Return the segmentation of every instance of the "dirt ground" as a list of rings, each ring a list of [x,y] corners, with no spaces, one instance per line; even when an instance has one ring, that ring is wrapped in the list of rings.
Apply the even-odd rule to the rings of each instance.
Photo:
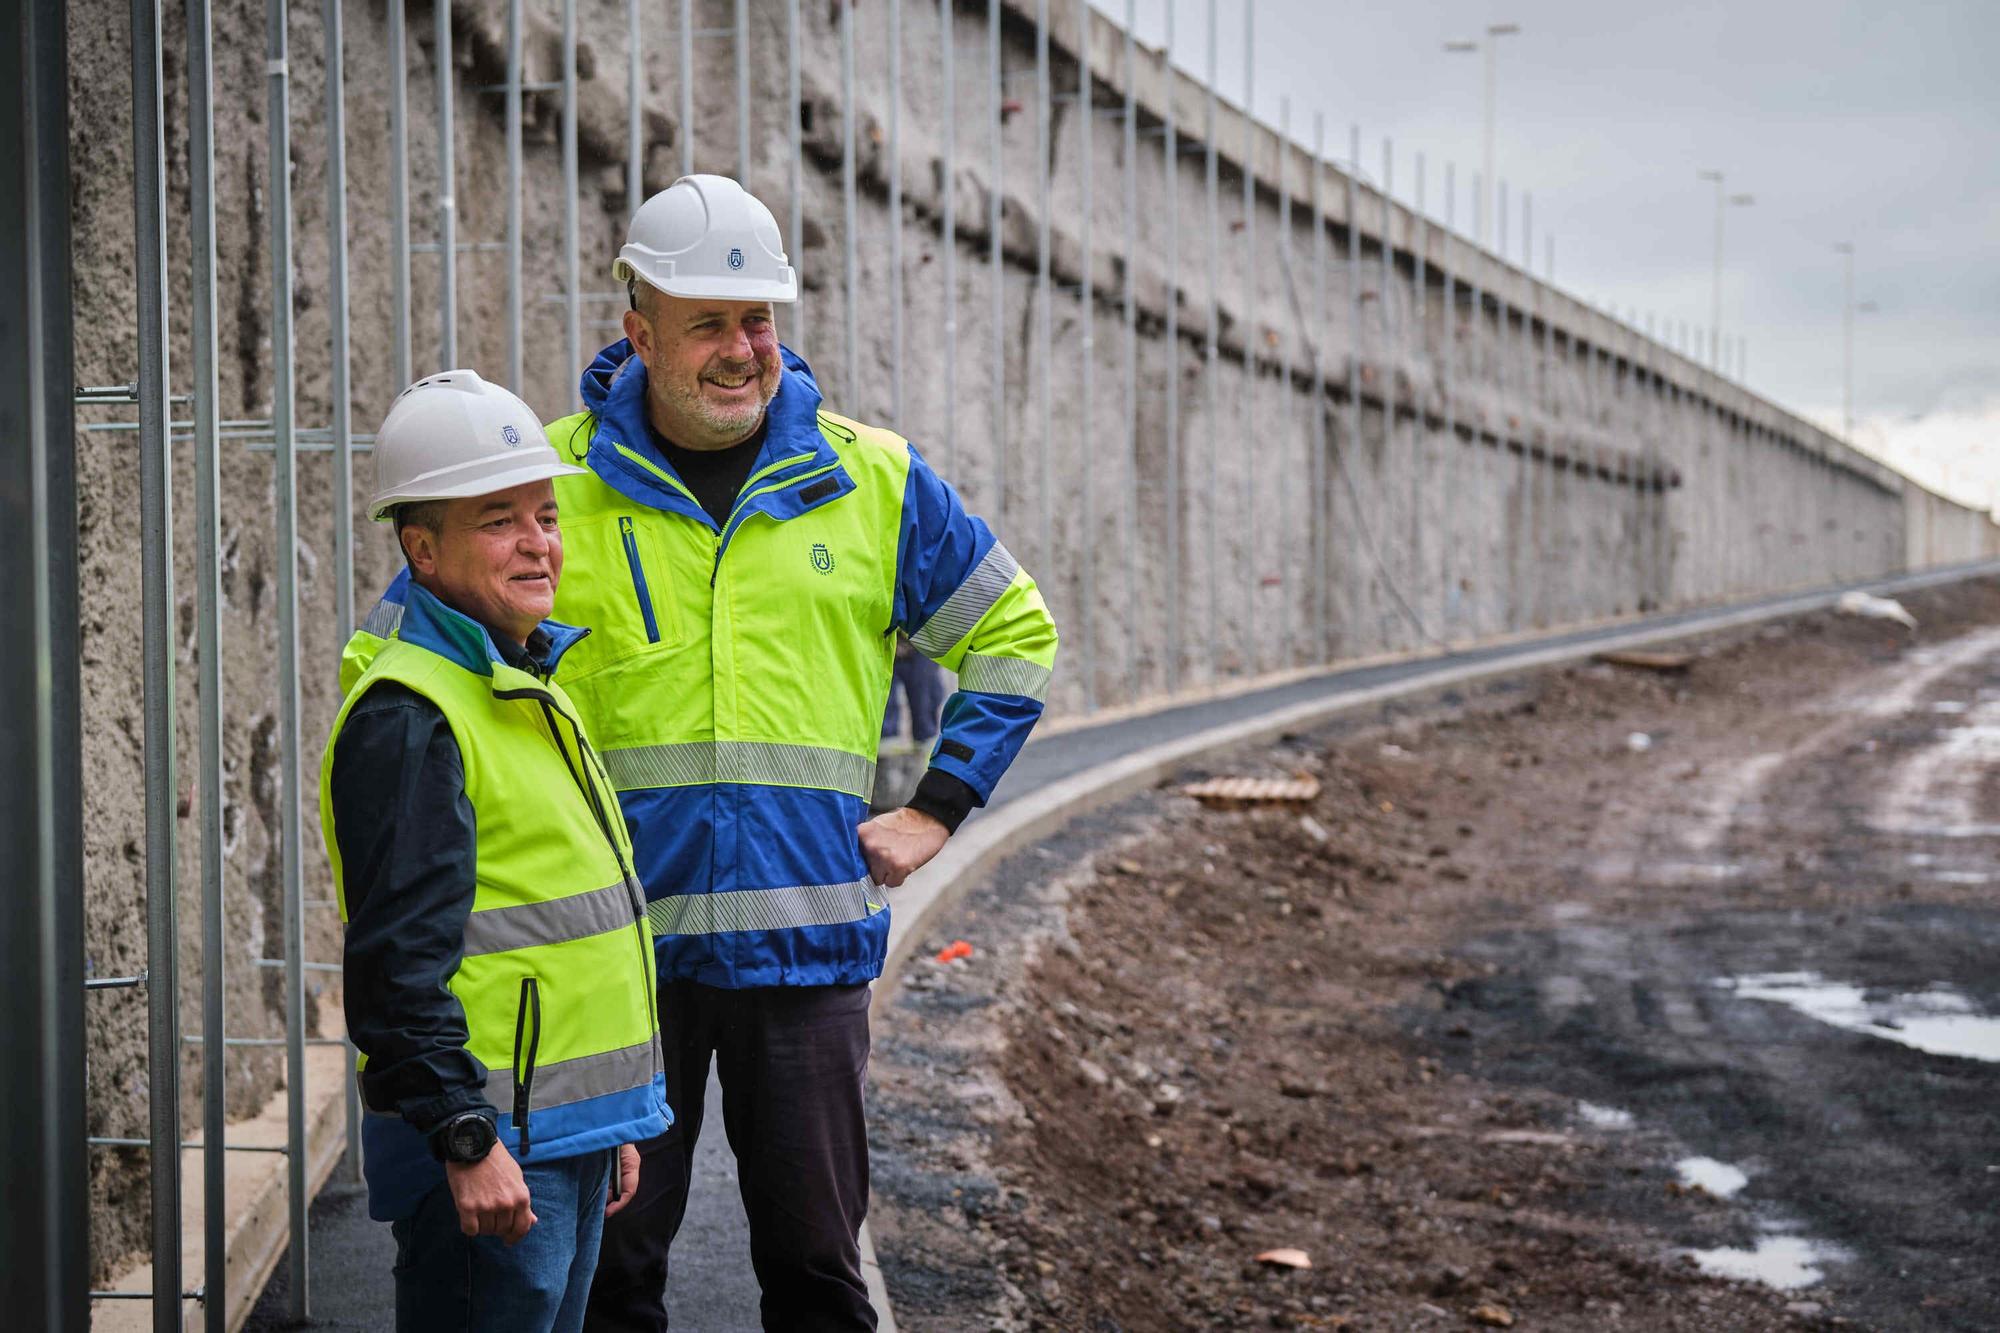
[[[1980,581],[1906,597],[1922,630],[1823,614],[1689,643],[1696,659],[1680,674],[1589,664],[1408,704],[1215,764],[1214,773],[1317,776],[1322,792],[1305,808],[1210,812],[1169,786],[1090,819],[1011,863],[934,932],[932,950],[964,938],[971,957],[917,963],[875,1017],[873,1232],[904,1329],[1477,1328],[1603,1329],[1990,1328],[2000,1325],[2000,1225],[1990,1201],[2000,1149],[2000,1065],[1925,1053],[1732,994],[1718,978],[1813,971],[1851,979],[1869,995],[1951,984],[1982,1014],[2000,1014],[2000,894],[1986,874],[2000,830],[2000,794],[1954,728],[2000,695],[2000,583]],[[1688,1251],[1811,1245],[1817,1279],[1785,1290],[1705,1274]],[[1687,1184],[1676,1163],[1715,1158],[1749,1180]],[[1254,1256],[1281,1246],[1305,1251],[1309,1270],[1260,1264]]]

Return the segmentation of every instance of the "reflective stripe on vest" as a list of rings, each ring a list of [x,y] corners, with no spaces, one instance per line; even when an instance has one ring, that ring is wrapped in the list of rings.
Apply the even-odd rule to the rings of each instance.
[[[912,644],[928,657],[942,657],[971,631],[1006,591],[1018,571],[1018,564],[1004,546],[996,541],[981,561],[943,604],[911,637]]]

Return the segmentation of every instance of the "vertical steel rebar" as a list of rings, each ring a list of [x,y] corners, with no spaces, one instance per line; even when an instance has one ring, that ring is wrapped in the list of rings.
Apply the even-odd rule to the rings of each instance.
[[[1180,304],[1178,195],[1179,157],[1175,111],[1175,75],[1171,58],[1174,45],[1174,3],[1170,0],[1165,4],[1165,32],[1159,56],[1163,111],[1163,156],[1165,180],[1167,236],[1165,299],[1165,471],[1164,520],[1167,573],[1164,599],[1167,609],[1167,642],[1162,666],[1166,693],[1173,694],[1178,688],[1183,634],[1182,588],[1181,457],[1179,430],[1180,360],[1178,317]]]
[[[681,155],[681,173],[685,175],[695,172],[695,131],[693,49],[694,38],[692,0],[679,0],[679,79]]]
[[[1455,528],[1459,520],[1454,501],[1454,482],[1464,461],[1456,427],[1454,399],[1459,318],[1456,285],[1456,272],[1449,253],[1454,244],[1456,184],[1455,163],[1446,162],[1444,176],[1444,231],[1442,247],[1447,261],[1441,265],[1443,282],[1439,387],[1441,414],[1441,439],[1445,453],[1438,506],[1446,524]],[[1454,562],[1455,540],[1439,540],[1442,595],[1440,638],[1446,647],[1451,646],[1462,597]]]
[[[788,255],[796,269],[802,269],[803,182],[802,177],[803,143],[803,110],[801,94],[801,33],[799,0],[787,0],[787,21],[788,153],[788,188],[789,200]],[[788,313],[790,346],[801,355],[805,355],[806,301],[794,302]],[[948,20],[944,26],[948,35],[950,26]]]
[[[508,338],[507,345],[508,387],[518,395],[524,394],[523,276],[522,259],[523,235],[523,114],[522,95],[524,23],[523,0],[508,0],[506,85],[505,96],[506,184],[506,277]],[[577,349],[567,348],[574,358]]]
[[[1005,268],[1003,235],[1004,91],[1002,76],[1003,23],[1001,0],[988,0],[988,77],[991,114],[990,175],[988,208],[992,357],[991,371],[994,496],[991,503],[999,530],[1006,530],[1008,455],[1006,432],[1004,290]]]
[[[1035,341],[1039,372],[1040,426],[1037,443],[1039,522],[1038,559],[1042,567],[1054,570],[1052,472],[1050,438],[1053,432],[1052,397],[1052,307],[1050,201],[1050,123],[1053,107],[1049,68],[1048,0],[1036,0],[1035,80],[1036,84],[1037,279]]]
[[[1288,572],[1297,568],[1290,551],[1288,491],[1283,455],[1289,453],[1291,428],[1295,417],[1295,399],[1292,382],[1292,336],[1296,321],[1284,320],[1285,330],[1280,336],[1279,417],[1283,453],[1276,474],[1275,508],[1277,565],[1280,582],[1280,670],[1294,666],[1294,623],[1300,609],[1291,588]],[[1288,168],[1293,154],[1289,97],[1280,98],[1277,183],[1280,202],[1280,267],[1288,290],[1284,308],[1292,311],[1291,298],[1295,293],[1292,241],[1292,196]]]
[[[1124,32],[1123,177],[1124,192],[1122,221],[1124,345],[1124,394],[1123,485],[1120,532],[1124,603],[1128,619],[1124,641],[1127,702],[1137,699],[1140,692],[1138,646],[1141,632],[1135,566],[1134,540],[1137,522],[1138,354],[1136,266],[1138,254],[1136,231],[1138,205],[1137,118],[1137,64],[1135,36],[1136,0],[1126,0]],[[1088,0],[1081,6],[1088,17]]]
[[[948,1],[940,5],[940,39],[939,52],[942,104],[940,132],[943,137],[939,234],[942,269],[943,401],[942,468],[947,477],[953,476],[956,462],[955,422],[958,313],[956,211],[956,176],[955,7]]]
[[[283,917],[289,1236],[288,1266],[290,1314],[296,1322],[309,1317],[309,1248],[304,1037],[303,932],[297,503],[294,377],[293,285],[287,0],[267,0],[267,114],[271,289],[272,402],[275,474],[277,563],[280,789],[285,806],[280,817],[280,856]],[[205,1033],[204,1038],[220,1040],[221,1033]]]
[[[1521,333],[1522,377],[1521,391],[1523,455],[1527,465],[1527,481],[1523,492],[1524,520],[1528,539],[1527,590],[1531,623],[1544,626],[1550,622],[1548,581],[1544,568],[1549,543],[1544,529],[1550,527],[1549,511],[1540,494],[1545,482],[1552,488],[1554,471],[1553,444],[1543,421],[1541,458],[1538,463],[1534,443],[1537,417],[1541,412],[1541,377],[1534,355],[1534,311],[1540,300],[1532,276],[1532,194],[1522,191]]]
[[[396,388],[400,389],[414,380],[412,346],[408,145],[406,0],[387,0],[387,42],[391,63],[389,74],[389,115],[392,301],[392,333]]]
[[[564,188],[563,211],[565,282],[565,342],[568,355],[566,375],[580,373],[585,353],[582,333],[580,256],[578,106],[578,48],[576,0],[563,0],[561,49],[562,75],[561,145]],[[563,401],[569,401],[566,390]]]
[[[1383,451],[1377,478],[1379,526],[1386,526],[1390,496],[1389,483],[1396,450],[1397,404],[1396,382],[1400,349],[1397,340],[1399,326],[1394,308],[1393,175],[1393,141],[1388,135],[1383,138],[1380,247],[1381,286],[1379,303],[1382,327],[1381,347],[1383,420]],[[1409,567],[1406,562],[1404,577],[1405,586],[1410,584]],[[1384,642],[1388,643],[1388,622],[1384,619]],[[1387,533],[1380,533],[1377,540],[1386,539]]]
[[[157,0],[133,0],[130,11],[133,131],[134,243],[138,356],[135,391],[139,406],[143,690],[145,869],[148,955],[149,1145],[153,1326],[157,1331],[182,1328],[181,1198],[176,816],[175,615],[166,217],[166,175],[161,17]]]
[[[1360,126],[1351,124],[1349,157],[1345,178],[1345,218],[1347,253],[1345,274],[1348,296],[1348,336],[1347,387],[1350,424],[1348,446],[1349,465],[1343,488],[1349,491],[1352,522],[1348,525],[1348,558],[1344,563],[1348,605],[1343,628],[1350,634],[1360,623],[1361,586],[1354,573],[1361,562],[1353,558],[1359,554],[1360,502],[1358,479],[1353,475],[1366,455],[1361,445],[1362,435],[1360,301],[1359,275],[1360,261],[1357,180],[1360,170]],[[1351,651],[1355,645],[1349,640],[1342,646]],[[1339,447],[1336,443],[1334,454],[1337,461]]]
[[[1094,98],[1093,74],[1089,48],[1091,12],[1089,0],[1077,0],[1078,24],[1077,122],[1079,129],[1081,291],[1080,306],[1081,402],[1075,419],[1088,424],[1094,403],[1094,326],[1095,304],[1093,264],[1093,164]],[[1096,530],[1096,452],[1081,450],[1083,519],[1077,556],[1081,561],[1083,581],[1080,654],[1083,660],[1083,691],[1085,712],[1095,711],[1097,695],[1096,577],[1100,543]],[[1044,370],[1052,376],[1052,365]]]
[[[1332,482],[1331,433],[1327,430],[1326,381],[1325,372],[1328,308],[1324,182],[1326,173],[1324,112],[1314,111],[1314,143],[1312,159],[1313,267],[1314,307],[1310,348],[1312,353],[1312,441],[1314,467],[1311,482],[1311,527],[1314,544],[1311,564],[1316,633],[1314,641],[1317,664],[1332,660],[1331,589],[1335,575],[1331,567],[1332,539]]]
[[[854,0],[842,0],[840,20],[842,123],[842,169],[845,344],[844,353],[845,375],[842,392],[857,413],[863,410],[859,381],[859,346],[857,228],[854,49]]]
[[[644,66],[640,14],[640,0],[625,0],[627,49],[626,166],[625,184],[627,216],[635,213],[643,199],[643,136],[642,127]]]
[[[1425,501],[1428,497],[1431,447],[1427,412],[1423,401],[1424,367],[1428,337],[1428,286],[1426,251],[1428,237],[1426,209],[1427,164],[1424,153],[1417,152],[1414,159],[1415,179],[1414,204],[1410,217],[1410,247],[1413,274],[1410,328],[1415,335],[1404,349],[1409,358],[1411,391],[1411,579],[1409,593],[1413,606],[1421,606],[1422,591],[1431,584],[1424,560]]]
[[[224,937],[223,814],[226,802],[221,746],[222,724],[219,426],[212,18],[208,0],[187,0],[189,219],[192,266],[190,288],[191,413],[195,446],[197,641],[197,705],[203,1033],[225,1032],[226,960]],[[225,1139],[227,1050],[219,1040],[203,1047],[202,1120],[204,1291],[227,1291]],[[222,1333],[228,1326],[228,1302],[217,1299],[204,1301],[204,1324],[209,1333]]]
[[[734,28],[735,82],[738,137],[737,148],[737,169],[739,181],[749,188],[752,162],[749,0],[735,0]],[[892,0],[892,5],[899,4],[900,0]]]
[[[1255,134],[1254,97],[1254,0],[1244,0],[1244,82],[1242,187],[1244,279],[1243,339],[1244,343],[1244,438],[1250,443],[1242,455],[1245,519],[1240,537],[1244,568],[1244,644],[1242,669],[1247,677],[1257,672],[1257,602],[1259,593],[1257,565],[1256,458],[1261,444],[1256,427],[1257,392],[1260,377],[1257,314],[1256,183],[1254,157]],[[1219,451],[1212,441],[1212,454]]]
[[[345,138],[344,60],[341,0],[323,0],[328,157],[328,219],[331,424],[332,435],[333,543],[336,641],[344,645],[354,630],[353,457]],[[342,1089],[346,1143],[342,1162],[347,1179],[358,1184],[362,1178],[361,1117],[358,1082],[348,1078]],[[351,1060],[356,1053],[350,1042],[346,1050]],[[218,1065],[224,1055],[219,1048],[214,1054]],[[219,1024],[203,1031],[224,1032]]]
[[[900,145],[900,113],[902,93],[902,0],[889,0],[889,99],[887,140],[891,348],[890,425],[899,432],[904,432],[904,319],[903,194]],[[747,47],[739,42],[739,49],[746,53],[739,72],[743,77],[745,113],[747,117]],[[738,0],[739,12],[747,5],[747,0]]]
[[[1219,164],[1217,139],[1218,71],[1218,20],[1216,0],[1207,0],[1208,59],[1207,64],[1204,141],[1207,287],[1204,377],[1204,408],[1207,418],[1206,479],[1204,503],[1207,514],[1206,535],[1207,611],[1206,640],[1208,680],[1214,681],[1218,675],[1220,609],[1218,457],[1221,432],[1218,412],[1219,378],[1220,297],[1219,293],[1220,237]]]
[[[455,189],[455,164],[454,61],[450,3],[446,0],[434,0],[434,35],[437,94],[439,174],[437,201],[440,280],[441,368],[455,368],[458,362],[456,322],[457,254],[457,227]]]

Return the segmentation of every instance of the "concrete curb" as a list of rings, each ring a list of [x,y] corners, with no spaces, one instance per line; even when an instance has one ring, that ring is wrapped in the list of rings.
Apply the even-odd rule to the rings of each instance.
[[[1450,655],[1411,659],[1418,667],[1414,674],[1382,685],[1342,691],[1245,720],[1205,729],[1079,772],[980,817],[955,835],[936,858],[894,892],[887,961],[875,988],[878,1001],[892,994],[924,931],[1007,857],[1048,836],[1075,819],[1147,789],[1198,759],[1243,746],[1258,744],[1411,694],[1470,684],[1583,659],[1605,651],[1646,647],[1829,608],[1844,591],[1861,590],[1887,595],[2000,572],[2000,559],[1912,575],[1810,591],[1748,606],[1729,607],[1664,626],[1637,622],[1628,630],[1537,649],[1524,640],[1518,652],[1460,664]],[[864,1271],[883,1330],[893,1333],[895,1325],[872,1239],[865,1225],[861,1237]],[[1325,676],[1341,675],[1355,668],[1345,665]]]

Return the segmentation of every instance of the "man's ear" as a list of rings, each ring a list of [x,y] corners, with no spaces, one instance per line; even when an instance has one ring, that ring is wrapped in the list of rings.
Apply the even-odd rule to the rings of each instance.
[[[415,574],[427,577],[433,576],[437,568],[437,536],[418,524],[409,524],[399,530],[398,539],[408,563]]]
[[[646,319],[639,311],[628,309],[622,317],[622,326],[625,334],[642,360],[650,356],[652,349],[652,331]]]

